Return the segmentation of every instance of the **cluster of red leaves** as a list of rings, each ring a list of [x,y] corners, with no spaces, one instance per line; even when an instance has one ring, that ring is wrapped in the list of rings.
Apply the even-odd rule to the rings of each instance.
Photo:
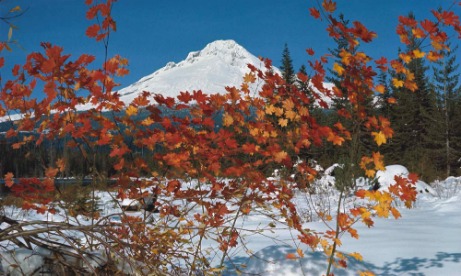
[[[108,1],[96,4],[95,5],[93,0],[86,0],[85,2],[89,7],[85,17],[89,20],[93,20],[97,17],[101,16],[101,19],[96,23],[88,27],[86,31],[86,35],[91,38],[95,38],[97,42],[98,41],[105,39],[111,31],[116,31],[116,21],[112,18],[111,13],[113,3],[117,0],[108,0]]]

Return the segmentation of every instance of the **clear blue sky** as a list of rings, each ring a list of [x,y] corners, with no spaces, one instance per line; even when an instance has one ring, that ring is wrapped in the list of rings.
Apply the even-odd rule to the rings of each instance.
[[[170,61],[178,62],[184,59],[189,52],[201,49],[208,43],[218,39],[233,39],[255,55],[270,58],[276,66],[280,65],[281,54],[285,43],[287,42],[296,70],[309,59],[304,49],[312,48],[318,53],[326,53],[328,47],[335,47],[325,31],[326,24],[310,17],[308,8],[315,5],[315,1],[308,0],[127,0],[119,0],[115,4],[113,11],[118,30],[110,37],[109,55],[120,54],[130,60],[130,76],[118,80],[123,87],[160,68]],[[4,77],[8,75],[6,69],[16,63],[24,63],[27,52],[40,50],[40,41],[47,41],[64,47],[64,52],[73,54],[75,58],[82,53],[96,54],[98,64],[102,62],[103,46],[85,37],[85,30],[89,23],[85,18],[86,7],[83,0],[4,0],[1,5],[13,6],[19,5],[28,11],[13,23],[20,28],[14,31],[13,38],[17,40],[23,49],[15,48],[11,54],[6,54],[6,68],[1,69]],[[412,10],[419,19],[430,16],[430,10],[451,5],[452,1],[420,0],[338,0],[338,9],[348,19],[361,21],[370,29],[378,33],[378,39],[371,45],[364,48],[373,57],[388,56],[395,55],[400,44],[395,33],[398,15],[406,15]],[[5,40],[8,32],[6,25],[1,25],[1,39]],[[4,14],[7,9],[2,8]]]

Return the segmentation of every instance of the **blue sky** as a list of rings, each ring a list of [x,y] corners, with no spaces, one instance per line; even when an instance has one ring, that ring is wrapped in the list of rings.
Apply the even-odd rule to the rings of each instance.
[[[118,80],[124,87],[162,67],[169,61],[177,62],[183,60],[189,52],[202,49],[206,44],[218,39],[233,39],[255,55],[270,58],[276,66],[280,65],[281,56],[285,42],[287,42],[296,70],[309,59],[304,49],[312,48],[318,53],[326,53],[328,47],[335,47],[325,31],[326,24],[310,17],[308,8],[315,5],[315,1],[309,0],[158,0],[119,0],[115,3],[113,13],[119,30],[110,37],[109,54],[120,54],[130,60],[130,75]],[[47,41],[64,47],[64,52],[73,54],[75,58],[80,54],[87,53],[95,55],[99,64],[103,60],[103,46],[85,37],[85,28],[90,24],[85,18],[86,7],[83,0],[5,0],[2,5],[14,6],[19,5],[28,11],[13,23],[20,28],[14,31],[13,38],[17,40],[23,49],[15,47],[12,53],[3,53],[6,57],[6,68],[1,69],[4,77],[8,75],[7,68],[17,63],[24,63],[27,53],[40,50],[40,41]],[[407,15],[411,10],[421,19],[430,16],[430,10],[451,5],[452,1],[420,0],[338,0],[338,8],[348,19],[361,21],[370,29],[378,33],[377,41],[362,48],[375,58],[395,55],[400,44],[395,32],[398,15]],[[1,37],[5,40],[8,32],[6,25],[2,25]]]

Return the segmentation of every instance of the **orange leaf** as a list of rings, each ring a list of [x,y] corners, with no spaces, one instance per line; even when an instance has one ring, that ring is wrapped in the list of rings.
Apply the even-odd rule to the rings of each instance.
[[[280,163],[287,158],[288,155],[287,152],[283,151],[279,152],[278,152],[274,154],[274,158],[277,163]]]
[[[288,120],[284,118],[280,118],[278,121],[278,124],[282,127],[286,127],[288,123]]]
[[[98,24],[94,24],[94,25],[89,26],[86,31],[86,35],[91,38],[93,38],[97,36],[99,31],[100,31],[100,28]]]
[[[397,100],[393,97],[391,97],[387,99],[387,101],[389,104],[393,104],[397,103]]]
[[[334,2],[331,0],[324,0],[322,3],[322,5],[325,10],[326,11],[330,13],[333,13],[336,9],[336,2]]]
[[[287,99],[283,101],[283,108],[287,111],[289,111],[293,109],[295,105],[294,106],[294,102],[290,99]]]
[[[64,171],[66,167],[66,165],[65,160],[64,160],[61,158],[59,158],[56,162],[56,166],[57,166],[60,172],[64,172]]]
[[[380,93],[381,94],[383,94],[385,91],[385,86],[381,84],[380,84],[375,87],[376,91]]]
[[[302,248],[298,248],[297,251],[297,252],[299,256],[299,257],[303,258],[304,256],[304,252],[300,249]]]
[[[299,257],[295,255],[297,254],[292,253],[288,253],[286,256],[286,259],[293,260],[299,259],[297,258]]]
[[[391,208],[391,212],[395,219],[399,219],[397,218],[401,217],[401,215],[399,211],[395,208]]]
[[[227,113],[226,112],[223,116],[223,124],[225,127],[230,126],[234,123],[234,118],[233,120],[232,116]]]
[[[245,74],[243,79],[245,83],[254,83],[256,80],[256,78],[253,73],[247,73]]]
[[[56,176],[56,175],[59,171],[59,169],[58,168],[54,168],[50,167],[48,168],[47,168],[45,173],[46,177],[52,178]]]
[[[341,146],[342,144],[345,140],[343,137],[336,135],[332,132],[331,131],[327,138],[327,141],[332,142],[334,145]]]
[[[317,9],[313,8],[309,8],[310,15],[316,19],[320,18],[320,13]]]
[[[138,112],[138,108],[134,107],[136,106],[131,105],[126,109],[126,113],[128,116],[132,116],[137,114]]]
[[[10,173],[5,174],[4,179],[5,179],[5,183],[7,187],[12,187],[14,183],[13,178],[14,177],[13,173],[9,172]]]
[[[170,192],[174,192],[179,190],[181,186],[181,183],[177,180],[172,180],[168,182],[167,187],[167,191]]]

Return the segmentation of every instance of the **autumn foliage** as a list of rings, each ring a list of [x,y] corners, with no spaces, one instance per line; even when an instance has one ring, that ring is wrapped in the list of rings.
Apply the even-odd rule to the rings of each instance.
[[[358,164],[366,178],[373,179],[377,170],[385,170],[379,147],[393,137],[391,123],[386,117],[369,115],[365,107],[366,101],[384,89],[375,79],[378,73],[392,67],[399,75],[392,80],[394,86],[416,90],[415,76],[403,65],[414,59],[425,58],[432,62],[441,57],[441,51],[447,49],[445,28],[450,28],[461,35],[459,17],[452,11],[433,11],[434,19],[419,21],[400,16],[397,31],[402,43],[409,43],[408,34],[427,39],[431,47],[401,53],[397,59],[388,61],[385,57],[372,58],[357,48],[360,44],[373,42],[377,34],[356,21],[348,28],[337,19],[336,2],[324,0],[319,6],[308,9],[311,16],[324,22],[331,38],[345,38],[348,44],[340,53],[340,61],[334,62],[329,54],[308,62],[312,72],[308,75],[299,74],[297,78],[310,82],[312,96],[307,95],[296,86],[287,84],[272,68],[270,60],[263,60],[265,69],[250,65],[240,87],[227,87],[225,94],[206,94],[201,91],[183,91],[176,99],[144,91],[130,103],[123,103],[116,92],[116,78],[127,74],[128,61],[119,56],[105,59],[99,69],[93,69],[96,58],[88,53],[74,58],[60,47],[49,43],[42,43],[43,51],[29,54],[26,63],[13,68],[14,79],[5,81],[1,93],[0,115],[21,114],[6,135],[12,142],[12,151],[30,143],[40,146],[44,141],[66,139],[66,147],[80,152],[83,161],[93,166],[92,177],[96,181],[109,177],[97,169],[94,159],[104,149],[109,148],[108,154],[111,159],[119,199],[143,197],[146,190],[156,195],[159,215],[154,224],[124,213],[120,225],[106,224],[105,234],[121,242],[115,245],[105,244],[106,249],[126,258],[146,264],[149,272],[166,273],[181,259],[186,270],[218,271],[221,267],[209,268],[206,253],[201,251],[201,244],[205,238],[218,242],[222,257],[221,266],[229,249],[243,241],[235,222],[256,210],[297,231],[299,241],[313,248],[322,248],[331,264],[346,267],[347,256],[339,251],[341,233],[347,233],[356,239],[360,237],[354,226],[359,220],[371,228],[374,217],[401,217],[394,203],[398,199],[410,208],[416,197],[414,185],[418,178],[412,175],[408,180],[397,176],[395,184],[386,191],[361,190],[353,185],[341,187],[339,205],[347,193],[353,193],[360,204],[351,209],[338,208],[336,216],[318,214],[331,229],[321,234],[306,228],[293,200],[296,193],[306,193],[319,174],[309,159],[300,158],[302,152],[329,144],[353,149],[354,131],[338,121],[331,125],[321,125],[311,113],[313,101],[327,109],[324,97],[347,96],[351,108],[337,111],[341,118],[363,127],[375,143],[375,151],[369,156],[360,156]],[[23,200],[22,208],[53,212],[54,180],[66,167],[66,160],[62,158],[44,168],[45,178],[19,179],[16,184],[10,171],[4,177],[6,185]],[[87,0],[87,19],[95,23],[88,27],[86,35],[108,46],[108,35],[116,30],[116,22],[110,15],[115,1],[96,3]],[[328,90],[324,85],[329,67],[340,77],[340,85]],[[38,83],[43,87],[44,96],[40,99],[31,96]],[[150,154],[140,155],[134,151],[139,148],[146,149]],[[280,173],[279,178],[268,178],[276,168]],[[286,258],[301,258],[304,253],[298,249],[298,255],[292,254]],[[258,91],[251,90],[255,82],[262,83]],[[348,256],[361,260],[359,252]],[[308,49],[308,55],[314,55],[314,50]],[[1,50],[5,50],[6,42],[0,45]],[[26,135],[20,133],[39,133]]]

